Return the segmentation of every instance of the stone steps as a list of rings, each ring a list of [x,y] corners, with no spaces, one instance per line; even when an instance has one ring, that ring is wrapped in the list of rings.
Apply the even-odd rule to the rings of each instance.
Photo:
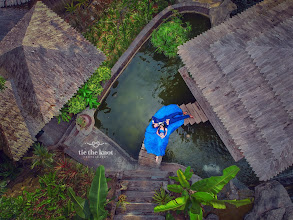
[[[123,219],[128,220],[158,220],[165,219],[165,213],[154,213],[154,208],[158,205],[151,202],[156,190],[159,190],[161,186],[168,184],[169,177],[171,173],[166,171],[162,171],[158,169],[144,168],[142,167],[138,170],[131,170],[122,172],[120,184],[125,187],[121,191],[121,195],[125,195],[127,204],[126,205],[126,210],[121,207],[116,208],[114,220],[118,220]]]
[[[150,215],[127,215],[119,214],[114,217],[114,220],[165,220],[165,217],[163,216],[156,215],[158,216]]]
[[[153,191],[154,188],[160,188],[163,184],[167,185],[168,182],[166,181],[158,181],[140,180],[124,180],[124,182],[127,182],[127,190],[132,191],[139,191],[146,192]]]
[[[169,176],[169,172],[165,171],[155,170],[148,169],[150,170],[138,170],[124,171],[123,174],[123,180],[163,180],[168,179]]]
[[[121,193],[127,196],[127,200],[128,202],[141,203],[150,203],[152,202],[152,198],[155,193],[155,191],[146,191],[148,192],[141,191],[143,192],[135,191],[125,191]]]
[[[126,209],[125,211],[120,207],[116,209],[116,213],[117,215],[121,214],[125,214],[125,213],[133,215],[160,215],[156,213],[154,213],[154,207],[158,206],[157,205],[152,203],[131,203],[126,205]]]

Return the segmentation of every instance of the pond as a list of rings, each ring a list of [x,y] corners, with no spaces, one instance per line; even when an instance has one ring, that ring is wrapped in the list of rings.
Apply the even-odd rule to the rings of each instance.
[[[162,106],[172,104],[185,104],[196,101],[177,70],[183,66],[183,64],[179,57],[170,59],[161,54],[156,53],[154,48],[148,40],[138,52],[112,87],[109,93],[96,112],[95,117],[97,127],[115,141],[133,157],[137,159],[144,137],[144,132],[152,117]],[[183,126],[178,129],[170,135],[169,143],[163,161],[170,162],[175,162],[187,166],[191,166],[194,170],[195,174],[203,178],[221,174],[223,169],[231,165],[236,164],[241,170],[237,176],[240,181],[246,185],[254,184],[258,181],[247,162],[243,159],[236,163],[233,159],[210,123],[207,122],[198,124]],[[192,32],[190,37],[192,38],[212,27],[208,18],[198,14],[184,14],[183,21],[190,21],[192,28]]]

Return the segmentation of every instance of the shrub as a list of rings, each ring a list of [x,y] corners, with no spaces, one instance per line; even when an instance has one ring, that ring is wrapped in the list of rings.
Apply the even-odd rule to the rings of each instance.
[[[72,113],[76,114],[82,111],[86,108],[87,104],[85,99],[81,96],[80,95],[76,95],[76,96],[70,99],[68,103],[68,110],[71,114]]]
[[[36,191],[32,193],[24,191],[22,196],[14,198],[0,197],[0,219],[65,219],[65,217],[72,217],[73,213],[66,212],[67,206],[68,196],[66,193],[66,186],[60,183],[57,179],[55,173],[49,173],[40,178],[39,182],[40,184],[40,188],[36,189]]]
[[[53,154],[48,152],[47,148],[45,148],[42,144],[38,143],[35,143],[34,146],[34,151],[32,152],[35,154],[31,157],[27,157],[23,159],[30,159],[32,160],[32,164],[31,169],[32,169],[37,166],[40,168],[48,168],[52,167],[53,159]]]
[[[156,30],[152,33],[151,39],[151,43],[157,48],[156,51],[160,53],[162,53],[168,57],[176,57],[178,49],[177,48],[178,46],[183,44],[184,43],[188,40],[188,35],[191,30],[191,26],[186,22],[186,27],[183,27],[183,23],[180,18],[176,17],[171,20],[171,21],[164,23]]]
[[[0,91],[5,89],[6,88],[5,84],[6,80],[1,76],[0,77]]]
[[[158,204],[159,205],[164,205],[171,201],[171,200],[175,198],[174,197],[169,195],[163,188],[162,186],[158,192],[156,189],[154,196],[152,197],[154,201],[154,203]]]

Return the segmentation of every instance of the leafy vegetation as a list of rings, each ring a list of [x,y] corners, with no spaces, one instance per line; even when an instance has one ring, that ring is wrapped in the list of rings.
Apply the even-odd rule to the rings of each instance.
[[[106,80],[110,79],[111,75],[111,70],[105,66],[101,66],[90,78],[78,91],[76,95],[72,97],[64,107],[60,110],[60,114],[57,118],[59,124],[62,120],[68,122],[71,118],[71,114],[77,114],[82,111],[88,106],[90,106],[90,108],[96,108],[100,103],[97,102],[97,96],[100,95],[103,90],[101,83],[105,81]]]
[[[183,211],[189,215],[191,220],[193,219],[197,219],[199,220],[203,218],[203,205],[208,205],[218,209],[225,209],[227,203],[234,205],[238,207],[249,204],[252,202],[250,199],[238,200],[218,200],[217,195],[230,180],[234,178],[240,169],[234,165],[223,170],[223,176],[215,176],[195,182],[194,184],[190,185],[189,181],[192,176],[192,172],[190,172],[190,167],[188,167],[184,173],[181,169],[177,170],[177,177],[169,177],[180,184],[171,184],[167,186],[168,190],[180,194],[180,196],[164,205],[160,205],[154,208],[154,212],[163,212],[171,210],[176,210]]]
[[[96,171],[95,177],[94,178],[89,192],[88,199],[84,199],[80,197],[76,196],[75,192],[70,188],[68,189],[68,193],[74,205],[74,209],[78,216],[83,219],[93,219],[102,220],[106,218],[109,212],[105,210],[105,205],[110,201],[106,199],[108,191],[107,180],[105,176],[105,169],[103,166],[99,166]]]
[[[47,148],[43,146],[43,145],[39,143],[36,143],[33,145],[34,149],[33,154],[35,154],[31,157],[26,157],[23,159],[31,159],[32,161],[31,169],[34,169],[34,167],[44,168],[48,168],[52,167],[53,159],[53,154],[48,152]]]
[[[86,38],[99,48],[107,55],[107,59],[105,63],[106,67],[112,68],[118,59],[127,48],[141,30],[153,17],[157,10],[154,6],[155,1],[143,0],[122,0],[120,1],[113,1],[109,8],[103,14],[96,24],[89,28],[89,29],[84,35]]]
[[[0,91],[5,89],[6,88],[5,84],[6,80],[1,76],[0,77]]]
[[[75,4],[74,6],[74,1],[70,2],[72,3],[67,3],[65,7],[66,11],[70,13],[73,13],[76,9],[77,8]]]
[[[85,109],[87,105],[86,101],[82,96],[78,95],[77,95],[73,97],[69,100],[68,105],[68,111],[71,113],[77,114]]]
[[[66,192],[66,185],[60,183],[57,179],[55,173],[49,173],[39,178],[40,187],[36,191],[32,193],[24,191],[22,195],[15,198],[4,197],[4,196],[0,198],[0,219],[64,219],[64,216],[71,217],[73,216],[73,213],[66,215],[66,206],[68,199]]]
[[[85,209],[85,215],[90,217],[85,219],[105,219],[108,213],[105,209],[105,205],[112,200],[106,199],[108,191],[107,181],[112,180],[105,177],[105,169],[101,165],[97,170],[95,176],[93,170],[69,159],[58,159],[58,161],[54,167],[50,167],[45,175],[39,177],[39,181],[40,187],[33,192],[28,192],[24,190],[22,195],[15,197],[0,196],[0,219],[71,219],[80,214],[76,201],[84,201],[87,206]],[[0,187],[5,186],[6,182],[1,182]],[[0,192],[2,192],[2,188],[0,188]],[[78,195],[74,195],[76,191]],[[90,199],[83,199],[87,197]]]
[[[191,27],[188,22],[185,23],[186,27],[184,27],[184,25],[180,18],[176,17],[174,17],[171,21],[161,24],[161,26],[156,30],[152,33],[151,39],[151,43],[157,48],[156,51],[160,53],[162,53],[168,57],[173,57],[177,56],[178,46],[183,44],[184,43],[188,40],[188,36],[191,30]]]

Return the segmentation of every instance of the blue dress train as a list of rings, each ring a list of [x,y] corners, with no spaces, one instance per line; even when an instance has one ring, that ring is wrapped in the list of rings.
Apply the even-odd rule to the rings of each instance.
[[[187,117],[183,116],[182,117],[183,112],[176,104],[172,104],[167,106],[163,106],[160,110],[158,110],[154,116],[158,119],[163,119],[167,116],[167,120],[169,116],[170,115],[174,113],[180,113],[181,116],[175,117],[177,116],[173,116],[174,120],[169,122],[171,123],[168,125],[168,129],[167,134],[163,139],[156,134],[157,128],[153,128],[152,125],[152,120],[146,129],[144,143],[146,149],[148,153],[151,153],[156,155],[157,156],[163,156],[165,155],[165,151],[168,143],[170,134],[176,130],[178,128],[184,124],[184,118],[190,117],[186,114]],[[176,118],[177,118],[179,119],[177,121]]]

